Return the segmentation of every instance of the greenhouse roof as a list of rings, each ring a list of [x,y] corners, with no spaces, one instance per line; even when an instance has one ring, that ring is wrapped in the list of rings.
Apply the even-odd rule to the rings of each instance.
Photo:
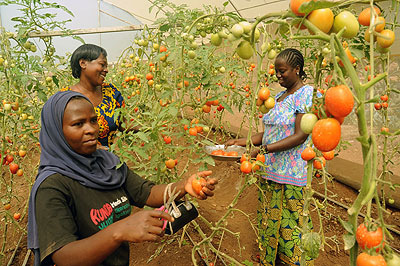
[[[199,1],[175,0],[168,1],[176,5],[187,5],[191,9],[203,9],[203,7],[208,5],[223,8],[225,1],[227,4],[225,10],[235,12],[245,19],[250,20],[267,13],[275,12],[287,9],[289,6],[289,0],[203,0]],[[160,16],[162,16],[162,12],[156,14],[157,9],[155,7],[150,13],[149,11],[150,7],[154,5],[155,0],[150,0],[140,1],[140,5],[134,4],[132,0],[103,0],[125,10],[130,13],[139,20],[140,20],[145,24],[151,24]]]

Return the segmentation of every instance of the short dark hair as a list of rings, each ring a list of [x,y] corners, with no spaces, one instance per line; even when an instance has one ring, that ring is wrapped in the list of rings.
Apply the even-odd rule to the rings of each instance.
[[[304,80],[305,78],[306,80],[307,76],[303,69],[304,65],[304,58],[302,54],[299,50],[292,48],[287,48],[278,54],[277,58],[280,58],[286,61],[287,64],[294,68],[299,65],[299,74],[300,78]]]
[[[84,44],[80,46],[73,52],[73,53],[70,60],[71,70],[72,68],[72,74],[74,78],[79,78],[81,74],[81,69],[79,61],[82,59],[89,61],[95,60],[96,59],[101,55],[102,55],[107,58],[107,53],[105,49],[99,46],[92,44]]]

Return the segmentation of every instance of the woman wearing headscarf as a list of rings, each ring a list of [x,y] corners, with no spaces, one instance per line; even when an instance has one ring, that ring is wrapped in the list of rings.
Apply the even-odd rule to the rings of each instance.
[[[41,158],[38,174],[30,195],[28,223],[28,248],[33,249],[35,256],[35,265],[129,265],[129,242],[156,241],[163,233],[163,220],[174,221],[169,214],[155,210],[143,210],[131,215],[131,205],[139,207],[146,205],[159,208],[164,202],[163,196],[166,185],[157,185],[136,175],[124,164],[118,168],[120,161],[116,155],[104,150],[97,149],[97,139],[99,132],[97,117],[92,104],[84,95],[71,91],[55,93],[43,106],[41,119],[42,127],[40,132]],[[208,177],[212,171],[203,171],[171,185],[179,193],[177,200],[187,193],[200,199],[212,196],[217,180]],[[194,193],[191,183],[196,176],[203,177],[207,180],[199,194]]]

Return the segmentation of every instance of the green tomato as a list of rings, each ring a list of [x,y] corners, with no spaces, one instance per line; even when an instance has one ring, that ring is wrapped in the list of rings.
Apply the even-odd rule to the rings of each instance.
[[[196,56],[196,52],[192,50],[188,51],[188,56],[190,59],[194,59]]]
[[[252,26],[252,24],[247,21],[242,21],[238,23],[240,24],[238,25],[241,25],[243,29],[243,33],[248,34],[250,33]]]
[[[34,46],[33,42],[30,47],[30,49],[32,52],[36,52],[37,50],[37,48],[35,44]]]
[[[272,60],[273,59],[275,58],[277,54],[275,50],[273,49],[271,49],[268,53],[268,59]]]
[[[229,42],[233,42],[237,40],[237,38],[231,33],[229,33],[227,38]]]
[[[210,129],[208,126],[204,126],[203,128],[203,132],[206,133],[207,133],[211,130]]]
[[[219,69],[219,72],[224,73],[225,73],[226,70],[225,67],[221,66]]]
[[[271,109],[269,109],[263,104],[259,106],[259,111],[263,114],[269,113],[267,112]]]
[[[301,119],[300,126],[301,130],[306,134],[310,134],[315,124],[318,120],[317,116],[315,114],[311,113],[307,113],[303,115]]]
[[[228,38],[228,34],[225,30],[224,28],[223,30],[222,30],[219,32],[218,33],[219,37],[224,39]]]
[[[237,38],[239,38],[243,35],[244,31],[243,26],[239,24],[234,24],[236,25],[233,25],[231,29],[231,33]]]
[[[388,53],[390,50],[389,48],[384,48],[382,47],[378,44],[376,44],[376,49],[379,53],[384,54]]]
[[[395,202],[395,200],[393,198],[389,198],[388,201],[389,204],[393,205]],[[399,265],[400,265],[400,264],[399,263]]]
[[[261,32],[260,34],[260,31],[256,28],[254,33],[254,37],[256,42],[259,40]]]
[[[351,12],[347,11],[343,11],[337,15],[334,20],[333,27],[333,31],[337,33],[338,32],[343,28],[346,27],[342,36],[342,37],[347,38],[352,38],[356,36],[359,30],[359,24],[357,19]]]
[[[200,34],[200,36],[204,38],[205,36],[206,38],[207,33],[205,31],[201,31]]]
[[[242,40],[236,49],[236,52],[241,58],[246,60],[251,58],[253,56],[254,52],[252,45],[251,46],[250,42],[243,40],[243,42]]]
[[[189,47],[194,50],[198,48],[198,45],[196,41],[194,41],[190,43]]]
[[[222,42],[222,38],[216,33],[215,33],[211,35],[210,41],[212,45],[217,46],[221,45]]]
[[[4,110],[6,111],[10,111],[11,109],[11,104],[7,103],[5,104],[4,105]]]
[[[389,257],[385,258],[387,265],[388,266],[399,266],[400,264],[400,260],[399,256],[393,253],[392,256],[393,257]]]
[[[26,41],[23,45],[25,49],[30,50],[31,44],[28,40],[27,43]]]
[[[159,44],[157,43],[153,43],[153,48],[154,50],[158,50],[159,48]],[[133,54],[132,53],[132,57],[129,58],[133,58]]]

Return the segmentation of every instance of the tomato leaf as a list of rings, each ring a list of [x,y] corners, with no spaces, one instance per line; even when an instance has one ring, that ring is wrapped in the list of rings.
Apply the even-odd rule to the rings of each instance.
[[[343,238],[345,246],[344,249],[347,250],[351,249],[354,245],[356,240],[356,238],[354,234],[346,234],[342,236],[344,237]]]
[[[339,216],[339,221],[343,227],[348,233],[352,234],[354,233],[353,230],[353,226],[350,222],[346,221],[343,221]]]
[[[337,6],[342,3],[341,2],[321,1],[312,1],[308,2],[302,3],[298,10],[300,13],[304,13],[307,14],[314,10],[319,9],[326,8],[330,8],[336,6]]]
[[[370,99],[364,103],[374,103],[379,102],[379,98],[380,96],[379,95],[375,97],[371,99]]]

